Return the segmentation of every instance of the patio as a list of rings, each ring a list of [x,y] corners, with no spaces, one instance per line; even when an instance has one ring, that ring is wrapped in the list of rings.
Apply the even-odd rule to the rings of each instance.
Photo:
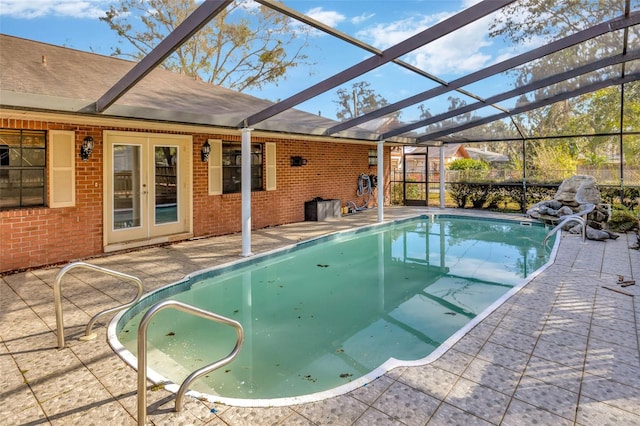
[[[416,425],[458,424],[463,425],[521,425],[532,424],[573,425],[640,424],[640,303],[640,283],[622,289],[617,283],[619,274],[640,281],[640,251],[628,249],[636,241],[633,234],[623,234],[616,240],[582,242],[580,236],[564,234],[555,262],[473,329],[438,360],[426,366],[397,368],[370,384],[349,394],[315,403],[273,408],[238,408],[186,398],[183,412],[174,413],[174,394],[148,386],[149,420],[152,424],[239,425],[349,425],[353,424]],[[40,269],[0,277],[0,399],[0,423],[11,425],[40,425],[136,424],[136,371],[124,363],[105,342],[105,322],[96,323],[97,339],[85,343],[78,340],[91,316],[109,306],[130,300],[135,289],[89,271],[73,271],[63,281],[66,349],[56,349],[56,325],[52,286],[60,266]],[[194,271],[240,258],[241,234],[221,236],[93,258],[87,262],[142,278],[146,292],[164,286]],[[334,221],[298,223],[253,231],[253,252],[259,253],[329,232],[376,222],[376,211],[368,211]],[[481,214],[475,211],[393,207],[385,208],[385,220],[426,213]]]

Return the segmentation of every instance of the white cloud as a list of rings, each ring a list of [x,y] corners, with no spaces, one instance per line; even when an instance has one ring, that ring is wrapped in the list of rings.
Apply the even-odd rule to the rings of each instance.
[[[241,8],[248,11],[253,11],[258,10],[261,6],[260,4],[252,0],[242,0],[238,3],[240,3],[240,8]],[[205,0],[202,0],[200,3],[203,1]]]
[[[325,10],[321,7],[317,7],[311,9],[304,14],[328,26],[335,28],[341,22],[345,21],[346,17],[342,14],[338,12]]]
[[[108,8],[109,2],[104,0],[86,0],[82,1],[56,0],[42,0],[36,1],[14,0],[2,0],[0,7],[0,16],[6,16],[14,18],[29,19],[50,16],[56,16],[78,18],[97,18],[103,16]]]
[[[351,23],[358,25],[374,17],[376,13],[364,13],[360,15],[352,18],[350,19]]]
[[[487,35],[491,17],[486,17],[463,27],[403,57],[402,59],[430,73],[437,75],[449,74],[460,75],[475,71],[493,62],[492,53],[489,48],[493,44]],[[357,36],[363,40],[380,49],[385,49],[403,41],[416,34],[451,16],[451,13],[440,13],[432,15],[414,16],[410,18],[386,24],[379,24],[366,30],[360,31]]]
[[[358,31],[357,37],[368,42],[379,49],[385,49],[402,41],[422,31],[448,16],[443,14],[439,16],[437,15],[417,16],[389,23],[379,24],[364,30]]]
[[[515,44],[509,45],[499,50],[494,58],[493,63],[498,63],[534,49],[539,47],[545,44],[544,38],[541,36],[534,36],[529,40],[524,43],[519,44]]]
[[[475,71],[486,66],[492,62],[492,55],[482,49],[492,46],[492,42],[486,37],[487,31],[487,24],[481,21],[477,21],[431,43],[416,51],[412,59],[415,65],[431,73],[438,74],[464,74]]]
[[[463,0],[462,3],[462,9],[466,9],[480,2],[482,0]]]

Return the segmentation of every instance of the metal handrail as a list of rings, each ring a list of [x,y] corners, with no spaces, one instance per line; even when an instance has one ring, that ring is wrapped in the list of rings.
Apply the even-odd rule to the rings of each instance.
[[[242,325],[238,322],[229,318],[174,300],[167,300],[153,305],[144,315],[139,324],[137,336],[138,341],[137,345],[138,351],[138,424],[145,425],[147,412],[146,393],[147,371],[147,329],[152,317],[161,310],[168,308],[172,308],[234,327],[236,329],[237,337],[236,343],[232,351],[226,357],[199,369],[190,374],[183,382],[176,394],[175,412],[179,412],[182,408],[182,401],[189,385],[196,379],[229,363],[237,356],[244,341],[244,331]]]
[[[582,235],[582,242],[584,243],[586,240],[586,222],[584,218],[577,214],[569,215],[565,217],[561,222],[548,233],[543,241],[543,245],[547,245],[546,244],[549,238],[559,230],[567,223],[572,221],[576,221],[580,223],[581,227]]]
[[[134,282],[138,288],[135,298],[126,304],[107,309],[93,316],[88,323],[85,330],[85,336],[81,337],[81,340],[90,340],[96,337],[95,333],[92,333],[92,328],[99,317],[114,312],[124,309],[134,304],[141,298],[143,291],[143,286],[142,282],[139,278],[84,262],[76,262],[68,265],[61,269],[55,278],[54,287],[54,299],[56,318],[57,336],[58,348],[62,349],[65,345],[63,317],[61,289],[61,281],[64,275],[71,270],[79,268],[91,269],[109,275]]]
[[[592,203],[582,203],[583,210],[577,213],[565,216],[564,216],[562,221],[548,233],[543,241],[543,245],[546,245],[548,239],[566,224],[572,221],[578,221],[582,226],[581,230],[582,232],[582,242],[585,243],[586,241],[587,227],[587,215],[591,213],[595,209],[595,205]]]

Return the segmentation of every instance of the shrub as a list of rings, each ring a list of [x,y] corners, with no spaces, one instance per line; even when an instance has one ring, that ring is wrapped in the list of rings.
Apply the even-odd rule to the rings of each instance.
[[[638,224],[638,215],[630,208],[628,208],[621,204],[613,204],[612,209],[611,216],[608,223],[610,230],[616,232],[627,232],[637,228]]]
[[[468,158],[460,158],[451,162],[448,166],[448,170],[489,170],[490,168],[488,164],[485,161]]]

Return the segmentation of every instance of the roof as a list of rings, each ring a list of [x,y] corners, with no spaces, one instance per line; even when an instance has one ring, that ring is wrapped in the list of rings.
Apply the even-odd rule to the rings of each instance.
[[[452,143],[443,145],[444,154],[443,152],[444,158],[452,158],[458,156],[465,158],[469,158],[470,156],[468,152],[469,148],[467,148],[463,145],[459,143]],[[427,153],[428,146],[411,146],[404,148],[404,154],[423,154]],[[429,151],[430,157],[438,158],[440,154],[439,155],[439,150],[433,149]],[[403,150],[396,150],[391,153],[396,156],[403,154]]]
[[[508,156],[500,153],[488,151],[489,150],[483,149],[473,148],[467,147],[466,150],[470,157],[470,158],[478,160],[481,159],[486,161],[490,163],[504,163],[510,161]]]
[[[271,102],[159,68],[153,70],[105,112],[97,114],[94,107],[96,100],[114,85],[118,80],[135,66],[135,62],[62,47],[6,35],[0,35],[0,63],[5,64],[0,69],[0,108],[34,109],[44,111],[130,118],[212,126],[237,129],[237,124],[248,115],[273,105]],[[253,127],[258,130],[291,133],[305,135],[321,135],[326,128],[336,125],[336,121],[294,109],[290,109]],[[355,128],[348,136],[355,138],[371,139],[376,137],[373,131]]]

